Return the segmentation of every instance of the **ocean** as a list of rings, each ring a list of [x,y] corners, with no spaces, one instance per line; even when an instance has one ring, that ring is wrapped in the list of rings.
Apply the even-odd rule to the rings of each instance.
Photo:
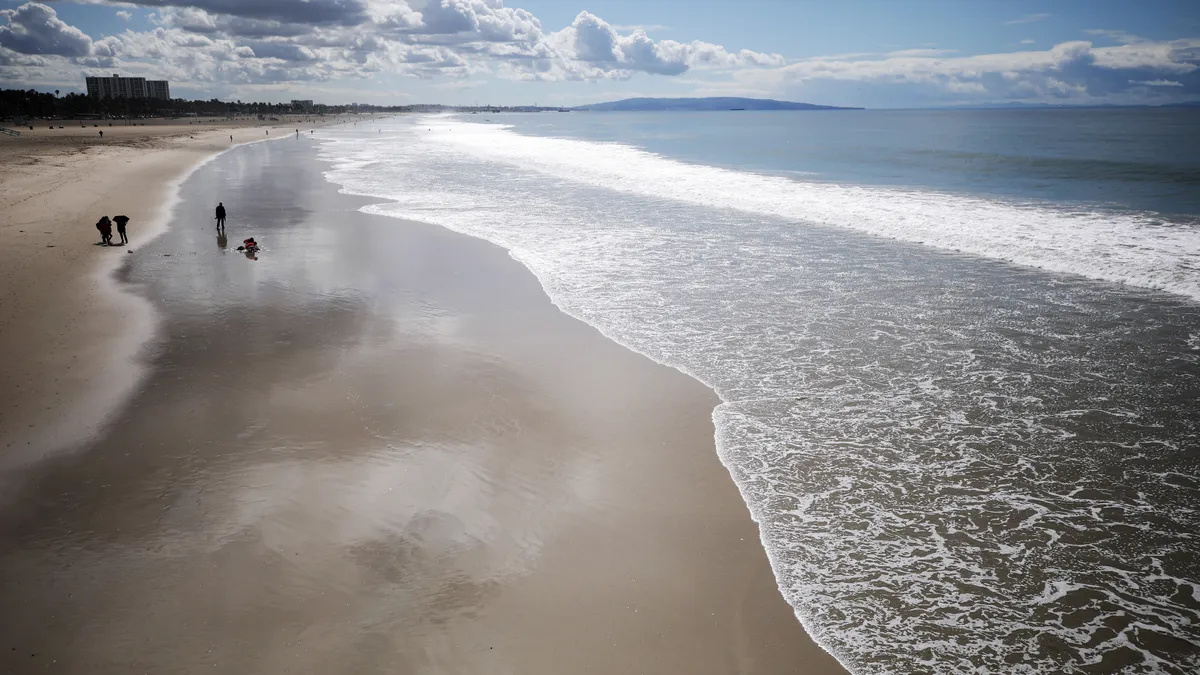
[[[1200,182],[1200,114],[1186,110],[898,111],[415,115],[323,132],[327,178],[347,192],[381,199],[368,212],[431,223],[498,243],[534,272],[555,304],[614,340],[707,383],[724,401],[714,412],[718,451],[757,522],[781,591],[811,635],[855,673],[1188,673],[1200,671]]]

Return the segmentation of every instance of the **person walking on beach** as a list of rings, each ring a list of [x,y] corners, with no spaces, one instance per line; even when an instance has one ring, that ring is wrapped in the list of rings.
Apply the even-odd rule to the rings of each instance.
[[[218,231],[222,231],[225,229],[226,213],[223,203],[220,202],[216,208],[215,213]]]
[[[117,228],[117,232],[120,238],[122,246],[128,243],[126,232],[126,225],[130,219],[124,215],[118,215],[112,219],[115,223]]]
[[[102,236],[101,244],[108,246],[111,245],[112,232],[111,221],[107,216],[103,216],[97,223],[96,226]]]

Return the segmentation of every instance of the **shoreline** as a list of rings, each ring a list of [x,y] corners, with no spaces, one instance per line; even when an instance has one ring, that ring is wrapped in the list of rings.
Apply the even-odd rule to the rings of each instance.
[[[44,463],[21,492],[20,506],[0,518],[0,537],[11,541],[0,567],[21,572],[16,615],[0,619],[38,654],[96,673],[120,668],[123,660],[229,667],[259,652],[258,669],[333,672],[337,655],[384,664],[394,645],[442,667],[457,664],[483,672],[511,662],[522,672],[560,672],[564,658],[582,672],[844,672],[804,631],[780,593],[748,510],[715,452],[711,412],[720,399],[700,381],[640,356],[554,306],[533,274],[499,246],[440,227],[346,211],[336,186],[280,159],[269,177],[249,167],[227,207],[254,196],[254,233],[265,245],[259,262],[211,248],[211,232],[175,226],[120,272],[164,312],[163,334],[136,397],[86,450]],[[230,160],[218,169],[192,175],[183,199],[199,205],[242,178]],[[320,637],[303,643],[311,661],[295,661],[285,636],[311,624]],[[243,151],[250,156],[292,155],[299,146],[273,144]],[[272,619],[266,610],[282,600],[305,621]],[[193,642],[174,630],[181,622],[206,626]],[[371,620],[349,638],[337,617]],[[223,279],[220,296],[205,293],[203,279]],[[209,665],[201,644],[217,647]],[[335,237],[328,213],[339,213]]]
[[[765,537],[761,524],[731,466],[722,447],[721,428],[718,423],[721,407],[737,402],[727,401],[721,396],[716,387],[697,374],[682,366],[661,361],[651,354],[613,336],[601,326],[591,322],[584,316],[571,310],[568,305],[559,301],[534,266],[529,264],[510,248],[477,234],[436,223],[409,220],[372,209],[377,205],[400,203],[396,200],[353,190],[328,178],[328,171],[323,171],[327,181],[337,186],[343,194],[352,195],[369,201],[359,211],[376,217],[387,218],[399,222],[419,222],[423,225],[438,228],[494,246],[504,251],[509,258],[535,278],[547,300],[562,314],[591,328],[608,341],[659,366],[675,371],[711,392],[718,402],[711,410],[715,456],[727,473],[730,483],[735,486],[747,516],[754,525],[758,543],[769,562],[772,580],[782,600],[788,602],[782,590],[780,570]],[[828,645],[821,630],[799,609],[787,603],[796,621],[809,639],[842,669],[850,673],[850,665],[843,662]],[[334,161],[321,159],[322,163],[333,165]]]
[[[8,161],[0,176],[0,208],[8,215],[0,230],[12,244],[0,249],[5,291],[0,292],[0,348],[8,357],[0,371],[0,469],[21,467],[81,442],[103,428],[105,418],[127,399],[144,373],[137,357],[154,332],[154,310],[137,294],[115,283],[115,275],[126,260],[110,247],[94,247],[93,223],[102,215],[131,214],[129,247],[118,247],[130,253],[165,234],[180,198],[179,187],[195,171],[227,151],[243,145],[290,138],[292,128],[314,129],[346,121],[332,118],[328,120],[287,119],[268,123],[153,122],[139,126],[98,127],[64,119],[69,128],[22,130],[22,137],[0,139],[0,155]],[[92,137],[92,131],[105,131],[105,138]]]

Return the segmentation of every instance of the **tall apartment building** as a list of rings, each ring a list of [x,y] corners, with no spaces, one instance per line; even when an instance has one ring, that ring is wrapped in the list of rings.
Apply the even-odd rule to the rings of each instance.
[[[168,81],[147,80],[146,85],[148,98],[167,100],[171,99]]]
[[[144,78],[138,77],[121,77],[115,73],[110,77],[85,77],[88,96],[100,98],[139,98],[170,99],[169,86],[168,81],[148,81]]]

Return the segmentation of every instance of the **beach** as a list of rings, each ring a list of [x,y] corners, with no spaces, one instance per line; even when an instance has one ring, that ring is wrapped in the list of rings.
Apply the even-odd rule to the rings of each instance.
[[[335,167],[326,176],[350,193],[380,200],[365,210],[397,220],[417,219],[498,244],[532,271],[555,304],[622,345],[706,383],[721,399],[713,415],[718,452],[758,525],[781,592],[814,636],[852,672],[1136,672],[1141,668],[1184,673],[1200,668],[1195,544],[1198,461],[1195,401],[1200,399],[1200,285],[1194,262],[1200,247],[1196,194],[1195,114],[1101,111],[860,111],[820,113],[509,115],[397,118],[376,135],[333,132],[320,151]],[[1110,194],[1121,206],[1093,201]]]
[[[187,172],[230,144],[226,128],[155,140],[152,153],[130,146],[38,157],[31,169],[4,169],[5,225],[3,323],[3,507],[0,517],[1,672],[598,673],[839,673],[842,667],[808,637],[781,595],[746,505],[715,451],[712,411],[720,402],[711,388],[625,348],[553,305],[536,277],[498,246],[431,225],[361,213],[370,200],[342,194],[324,178],[314,139],[289,138],[237,148]],[[93,246],[95,219],[116,209],[130,216],[131,253]],[[219,200],[229,209],[228,237],[217,236],[210,212]],[[256,259],[234,250],[246,235],[263,245]],[[142,224],[165,233],[143,245]]]
[[[45,121],[21,130],[21,137],[0,140],[0,209],[5,215],[0,225],[6,245],[0,248],[0,353],[7,355],[0,384],[0,467],[23,464],[87,438],[104,424],[106,413],[130,392],[141,373],[132,361],[142,338],[150,331],[148,309],[141,299],[115,292],[107,278],[126,251],[133,251],[164,229],[177,181],[197,164],[232,146],[291,132],[302,125],[307,131],[336,121],[298,118],[277,121],[237,120],[155,120],[140,126],[102,126],[96,121],[56,121],[54,130]],[[85,246],[100,241],[94,224],[102,216],[129,215],[130,246],[122,249]]]

